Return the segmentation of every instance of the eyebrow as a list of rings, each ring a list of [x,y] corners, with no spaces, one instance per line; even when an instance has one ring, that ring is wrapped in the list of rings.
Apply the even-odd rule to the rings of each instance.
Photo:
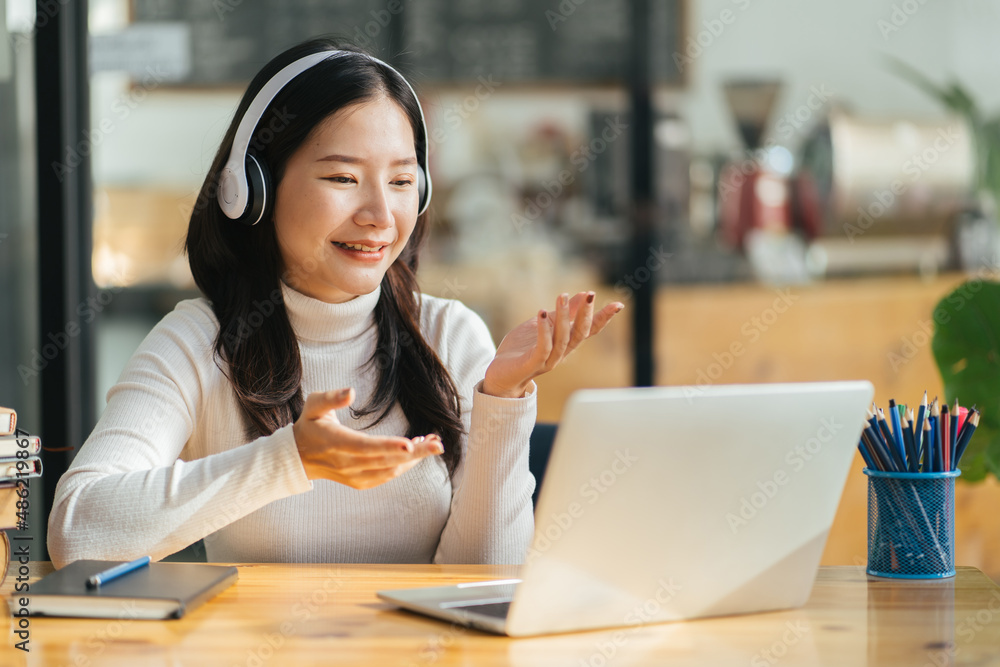
[[[361,158],[344,155],[334,154],[323,157],[317,160],[317,162],[329,161],[356,164],[364,164],[365,160]],[[409,157],[407,158],[399,159],[392,162],[390,166],[416,165],[417,161],[415,157]]]

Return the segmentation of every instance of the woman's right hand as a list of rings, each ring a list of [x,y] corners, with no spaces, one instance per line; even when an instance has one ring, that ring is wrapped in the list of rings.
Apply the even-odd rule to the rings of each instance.
[[[401,475],[426,457],[443,453],[443,444],[436,434],[414,438],[373,436],[345,427],[336,417],[335,410],[349,406],[354,400],[353,388],[312,393],[306,398],[302,413],[293,426],[293,434],[308,479],[329,479],[356,489],[372,488]]]

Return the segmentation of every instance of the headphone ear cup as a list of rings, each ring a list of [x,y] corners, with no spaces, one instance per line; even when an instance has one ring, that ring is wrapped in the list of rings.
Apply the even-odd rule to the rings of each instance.
[[[418,210],[423,210],[426,204],[427,190],[427,185],[426,176],[424,170],[421,166],[417,166],[417,180],[419,199]]]
[[[257,224],[265,215],[270,208],[273,191],[271,187],[269,172],[263,162],[257,160],[253,155],[248,153],[245,165],[245,171],[249,188],[248,199],[244,214],[238,219],[242,224],[250,226]]]

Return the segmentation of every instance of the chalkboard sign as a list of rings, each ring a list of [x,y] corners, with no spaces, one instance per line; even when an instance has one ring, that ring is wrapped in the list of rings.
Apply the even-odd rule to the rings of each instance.
[[[386,57],[397,17],[389,14],[383,0],[134,0],[134,21],[183,21],[191,26],[191,73],[183,83],[189,85],[246,85],[263,65],[280,52],[312,36],[332,34],[353,39],[375,55]]]
[[[481,76],[491,76],[503,82],[533,82],[608,83],[624,81],[628,70],[631,11],[629,0],[420,0],[407,6],[404,40],[413,58],[412,74],[415,79],[440,82],[474,80]],[[681,0],[652,0],[650,16],[653,76],[660,82],[679,83],[682,78],[671,55],[679,49],[682,21]]]
[[[538,83],[600,84],[625,82],[628,66],[631,17],[629,0],[212,0],[133,0],[135,21],[184,21],[191,25],[192,72],[184,83],[198,85],[246,84],[263,64],[287,47],[315,35],[330,33],[350,38],[377,55],[392,62],[418,82],[441,83],[474,81],[482,75],[507,84]],[[651,71],[658,82],[676,84],[683,80],[672,54],[681,50],[683,0],[651,0]]]

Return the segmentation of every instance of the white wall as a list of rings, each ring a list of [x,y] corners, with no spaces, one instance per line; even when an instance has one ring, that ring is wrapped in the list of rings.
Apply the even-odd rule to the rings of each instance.
[[[986,110],[1000,113],[1000,0],[837,0],[829,3],[812,0],[696,0],[690,6],[688,33],[710,43],[692,63],[691,87],[680,99],[680,106],[691,127],[695,147],[702,151],[727,150],[739,145],[723,96],[721,82],[730,77],[778,76],[786,83],[774,114],[773,130],[782,116],[793,113],[809,99],[811,88],[824,86],[858,114],[938,117],[944,114],[936,103],[888,69],[885,55],[896,56],[940,83],[956,75]],[[809,123],[800,130],[784,124],[774,136],[781,143],[795,147]],[[704,22],[718,20],[725,10],[730,20],[716,38]]]

